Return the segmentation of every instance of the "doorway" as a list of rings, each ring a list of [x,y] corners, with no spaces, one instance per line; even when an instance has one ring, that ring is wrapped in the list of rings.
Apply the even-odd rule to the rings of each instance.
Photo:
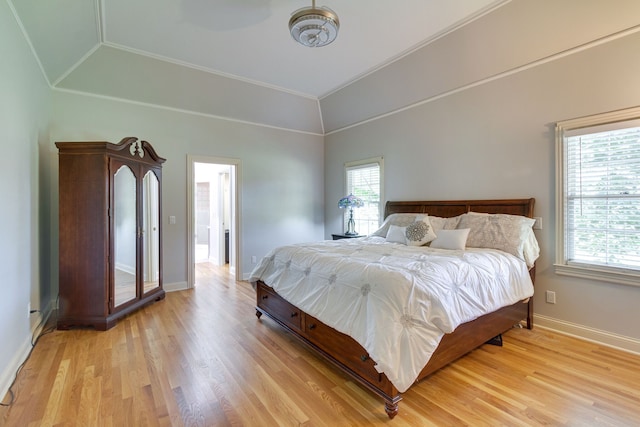
[[[188,235],[189,239],[188,250],[188,263],[189,267],[187,288],[193,288],[196,284],[196,265],[201,266],[206,263],[206,268],[227,270],[232,275],[239,278],[238,245],[239,228],[238,209],[238,178],[240,165],[239,160],[215,157],[193,156],[188,156],[188,174],[189,178],[188,201]]]

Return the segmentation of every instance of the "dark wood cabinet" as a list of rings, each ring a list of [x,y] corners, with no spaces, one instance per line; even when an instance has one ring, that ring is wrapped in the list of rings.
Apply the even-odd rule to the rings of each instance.
[[[130,136],[115,144],[101,141],[83,142],[56,142],[59,153],[59,288],[58,329],[65,329],[77,326],[88,326],[104,331],[114,326],[118,319],[147,304],[165,297],[162,285],[161,180],[161,168],[166,159],[159,157],[148,142]]]

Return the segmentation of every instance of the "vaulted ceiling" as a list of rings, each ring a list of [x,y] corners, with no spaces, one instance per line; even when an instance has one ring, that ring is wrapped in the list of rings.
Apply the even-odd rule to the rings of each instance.
[[[324,133],[319,101],[373,71],[383,67],[437,38],[508,2],[508,0],[473,0],[453,1],[431,0],[325,0],[316,6],[328,6],[338,14],[341,25],[337,41],[323,48],[308,48],[295,43],[289,34],[287,24],[292,11],[312,5],[308,0],[8,0],[33,49],[51,86],[58,89],[93,94],[211,115],[317,133]]]

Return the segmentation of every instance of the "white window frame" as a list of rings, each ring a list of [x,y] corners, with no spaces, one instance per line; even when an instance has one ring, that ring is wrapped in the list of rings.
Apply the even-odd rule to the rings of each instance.
[[[556,123],[556,224],[557,228],[556,241],[556,261],[554,265],[556,274],[590,279],[633,286],[640,286],[640,271],[632,269],[620,268],[587,264],[576,264],[567,262],[566,247],[567,243],[566,222],[566,195],[567,191],[566,174],[566,134],[590,127],[612,124],[640,119],[640,107],[632,108],[563,121]],[[590,133],[586,129],[585,134]]]
[[[378,164],[380,181],[379,183],[380,187],[380,197],[378,209],[378,227],[383,220],[384,204],[384,158],[381,156],[371,158],[347,162],[344,165],[344,181],[345,195],[348,195],[351,190],[348,184],[348,170],[374,164]],[[345,230],[348,218],[348,211],[346,208],[343,217],[343,227]],[[357,225],[356,230],[360,235],[366,235],[359,230]],[[357,220],[357,208],[354,212],[354,216]]]

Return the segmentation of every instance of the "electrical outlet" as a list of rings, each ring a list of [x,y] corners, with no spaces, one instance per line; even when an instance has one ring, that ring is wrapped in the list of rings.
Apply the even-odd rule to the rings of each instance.
[[[251,257],[251,262],[254,264],[258,263],[257,262],[257,258],[255,255]]]
[[[534,217],[535,223],[534,221],[533,228],[535,230],[542,230],[542,217]]]
[[[556,304],[556,293],[553,291],[547,290],[545,294],[546,298],[546,303],[552,304]]]

